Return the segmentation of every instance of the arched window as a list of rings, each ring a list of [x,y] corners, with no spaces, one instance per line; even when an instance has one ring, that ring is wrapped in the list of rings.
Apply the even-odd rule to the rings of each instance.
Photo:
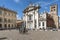
[[[7,22],[7,20],[8,19],[4,18],[4,22]]]
[[[13,29],[13,25],[12,23],[12,27]]]
[[[2,24],[0,24],[0,28],[2,28]]]
[[[32,20],[32,15],[29,15],[29,20]]]
[[[3,25],[6,27],[4,28],[7,28],[7,24]]]
[[[8,28],[10,28],[10,24],[8,24]]]

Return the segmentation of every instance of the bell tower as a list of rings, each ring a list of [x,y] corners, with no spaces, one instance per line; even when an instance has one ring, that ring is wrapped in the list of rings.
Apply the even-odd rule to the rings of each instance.
[[[50,7],[50,13],[54,21],[54,28],[55,26],[58,30],[59,21],[58,14],[58,5],[56,4],[52,5]]]
[[[50,13],[53,17],[53,15],[58,15],[58,5],[56,4],[52,5],[50,7]]]

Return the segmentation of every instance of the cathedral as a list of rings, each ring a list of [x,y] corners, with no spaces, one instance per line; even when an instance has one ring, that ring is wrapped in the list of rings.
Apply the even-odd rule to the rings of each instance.
[[[59,28],[59,23],[58,10],[58,5],[56,4],[50,6],[50,12],[48,12],[44,11],[43,13],[39,13],[39,9],[42,8],[37,4],[38,5],[30,4],[29,5],[29,6],[25,8],[23,12],[24,14],[23,18],[24,22],[24,26],[28,29],[41,29],[54,28]]]

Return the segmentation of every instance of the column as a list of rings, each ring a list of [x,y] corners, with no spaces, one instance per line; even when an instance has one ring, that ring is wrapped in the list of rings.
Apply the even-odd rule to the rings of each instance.
[[[5,18],[4,14],[4,10],[2,13],[2,28],[4,28],[4,16]]]
[[[37,25],[37,29],[39,29],[38,26],[38,12],[37,14],[37,21],[36,19]]]
[[[35,18],[33,13],[33,28],[34,30],[35,22]]]
[[[44,27],[46,30],[46,21],[44,21]]]
[[[27,19],[27,14],[26,17],[26,28],[28,28]]]

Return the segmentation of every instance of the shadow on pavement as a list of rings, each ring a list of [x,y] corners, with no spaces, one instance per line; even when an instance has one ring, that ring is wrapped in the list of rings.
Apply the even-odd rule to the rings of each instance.
[[[0,40],[8,39],[6,38],[8,37],[4,37],[0,38]]]

